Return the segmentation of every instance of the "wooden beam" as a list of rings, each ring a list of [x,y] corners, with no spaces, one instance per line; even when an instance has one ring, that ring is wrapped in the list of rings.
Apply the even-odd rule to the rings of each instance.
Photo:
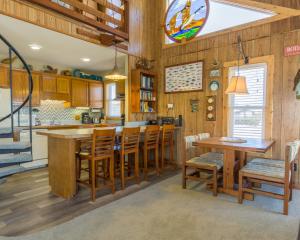
[[[117,29],[115,29],[105,24],[92,19],[85,16],[74,11],[61,6],[48,0],[25,0],[31,3],[37,4],[50,10],[57,12],[66,16],[73,19],[98,29],[112,34],[120,37],[126,40],[128,40],[128,33],[126,33]]]
[[[113,41],[116,39],[120,43],[117,43],[117,48],[122,49],[126,51],[128,51],[128,46],[124,44],[121,43],[125,40],[120,39],[122,38],[115,38],[113,35],[105,34],[107,33],[98,34],[86,31],[82,29],[78,28],[77,27],[76,32],[81,35],[89,38],[94,39],[101,42],[101,44],[105,45],[106,46],[111,46],[115,43]]]

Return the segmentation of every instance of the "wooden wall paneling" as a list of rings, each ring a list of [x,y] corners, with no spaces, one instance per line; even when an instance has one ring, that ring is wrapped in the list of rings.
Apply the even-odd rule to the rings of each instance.
[[[271,37],[271,51],[274,56],[274,71],[273,94],[273,122],[274,122],[272,130],[272,136],[275,141],[275,145],[272,147],[273,152],[272,156],[280,158],[285,156],[283,152],[281,156],[281,136],[282,114],[282,100],[283,78],[283,48],[282,50],[283,42],[283,34],[276,34]]]
[[[294,83],[294,78],[297,72],[300,67],[300,61],[299,56],[295,56],[291,57],[283,57],[283,79],[282,110],[281,149],[285,148],[285,143],[292,140],[300,138],[300,111],[297,109],[300,109],[300,101],[296,99],[295,92],[293,91]],[[284,39],[284,46],[288,46],[296,44],[300,44],[300,31],[296,31],[285,34]],[[300,187],[300,172],[298,167],[295,181],[297,186]],[[300,166],[300,163],[298,159],[298,166]],[[283,150],[282,151],[283,156]]]

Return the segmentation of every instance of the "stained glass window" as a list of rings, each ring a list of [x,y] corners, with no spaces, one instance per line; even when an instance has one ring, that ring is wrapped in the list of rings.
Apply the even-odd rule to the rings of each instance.
[[[208,17],[209,9],[209,5],[208,0],[174,0],[171,4],[166,15],[165,22],[165,31],[168,37],[172,40],[176,42],[180,42],[191,39],[196,36],[203,27]]]

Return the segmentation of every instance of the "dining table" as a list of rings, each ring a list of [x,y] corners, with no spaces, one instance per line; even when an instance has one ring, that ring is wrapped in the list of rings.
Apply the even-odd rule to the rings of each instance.
[[[193,142],[193,146],[199,148],[204,148],[213,149],[218,151],[222,151],[224,155],[223,178],[223,183],[222,187],[218,188],[218,191],[224,193],[237,197],[238,197],[238,189],[235,183],[235,167],[237,162],[240,169],[246,163],[247,157],[247,153],[266,153],[273,146],[275,142],[274,140],[258,139],[245,138],[241,141],[224,141],[224,137],[212,137],[206,139],[200,140]],[[252,200],[253,196],[248,194],[245,198],[251,200]]]
[[[52,194],[68,199],[72,199],[77,193],[76,174],[76,154],[80,149],[80,141],[82,140],[91,139],[95,128],[98,130],[112,129],[112,128],[116,129],[116,136],[121,136],[123,129],[122,125],[117,127],[84,128],[80,129],[66,129],[42,131],[38,131],[36,134],[46,136],[48,139],[48,160],[49,182]],[[181,161],[179,152],[181,143],[181,127],[175,127],[175,142],[174,153],[175,159],[179,164]],[[147,126],[140,126],[141,137],[142,136]]]

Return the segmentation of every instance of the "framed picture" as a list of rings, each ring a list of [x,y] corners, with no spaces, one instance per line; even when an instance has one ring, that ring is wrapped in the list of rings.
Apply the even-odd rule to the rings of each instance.
[[[203,86],[203,68],[204,64],[202,60],[197,62],[187,63],[188,64],[169,66],[165,67],[165,93],[191,92],[192,91],[203,91],[204,87]]]

